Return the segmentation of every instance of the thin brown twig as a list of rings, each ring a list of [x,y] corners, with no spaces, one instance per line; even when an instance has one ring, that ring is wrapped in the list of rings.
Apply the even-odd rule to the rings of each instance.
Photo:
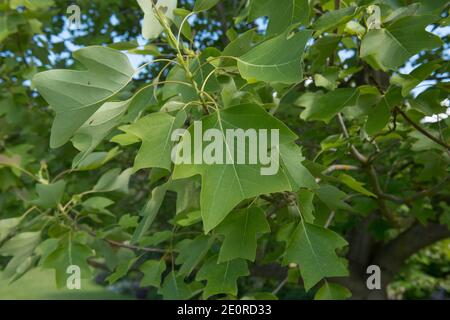
[[[404,111],[397,107],[394,109],[412,126],[418,131],[425,136],[434,142],[440,145],[448,150],[450,150],[450,145],[436,137],[417,124],[411,119],[408,116]]]

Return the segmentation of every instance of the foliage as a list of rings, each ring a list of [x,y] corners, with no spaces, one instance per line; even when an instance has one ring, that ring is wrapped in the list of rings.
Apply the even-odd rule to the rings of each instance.
[[[403,269],[392,284],[389,287],[388,291],[392,298],[399,299],[447,299],[450,291],[449,263],[450,255],[450,250],[449,241],[445,240],[423,250],[412,256],[405,264]]]
[[[292,297],[287,288],[296,288],[301,284],[308,296],[318,299],[347,299],[352,293],[351,274],[379,261],[387,275],[400,271],[387,262],[405,258],[405,252],[387,251],[413,229],[428,233],[402,249],[415,251],[450,234],[450,209],[449,205],[450,119],[438,115],[448,111],[448,36],[436,31],[449,26],[447,0],[348,1],[304,0],[287,1],[259,0],[227,1],[205,0],[190,1],[160,0],[153,6],[151,1],[79,1],[83,16],[82,30],[68,31],[65,1],[24,1],[0,0],[0,263],[3,277],[14,282],[36,266],[55,270],[57,286],[65,286],[68,265],[79,265],[84,280],[103,270],[112,284],[128,276],[164,299]],[[173,163],[171,156],[175,143],[171,138],[175,129],[186,129],[193,137],[196,122],[225,136],[228,129],[279,130],[279,171],[273,175],[261,175],[262,164]],[[371,23],[374,4],[380,11],[380,29]],[[129,58],[137,56],[146,62],[135,68]],[[188,156],[194,159],[199,146],[192,142]],[[229,140],[219,146],[229,151]],[[137,23],[136,16],[143,17],[142,27]],[[356,257],[356,252],[376,260]],[[357,285],[366,286],[364,277]]]

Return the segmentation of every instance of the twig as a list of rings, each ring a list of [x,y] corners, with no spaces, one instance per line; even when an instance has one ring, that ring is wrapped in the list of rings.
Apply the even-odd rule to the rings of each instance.
[[[280,283],[272,292],[273,295],[279,294],[277,293],[286,285],[288,281],[288,277],[287,277],[283,279]]]
[[[449,145],[445,142],[434,136],[423,128],[421,127],[408,117],[404,111],[397,107],[394,109],[400,114],[401,114],[404,119],[412,126],[418,131],[431,140],[436,143],[442,146],[448,150],[450,150],[450,145]]]
[[[363,154],[362,155],[352,143],[350,146],[352,154],[356,157],[355,158],[363,164],[367,164],[368,160]],[[342,130],[345,138],[348,139],[350,139],[350,137],[346,126],[343,119],[342,115],[339,112],[338,115],[338,120]]]
[[[328,228],[331,224],[335,216],[335,211],[332,211],[329,216],[324,226],[324,228]]]
[[[152,253],[166,253],[166,250],[157,248],[142,247],[115,241],[113,240],[105,239],[101,239],[103,240],[114,246],[140,251]],[[76,229],[82,231],[86,232],[90,235],[95,238],[97,238],[97,234],[96,233],[81,226],[67,213],[66,208],[61,205],[59,205],[59,209],[65,218],[69,220]]]
[[[345,165],[335,164],[337,165],[332,165],[326,169],[323,173],[324,174],[329,174],[335,171],[344,171],[359,170],[360,168],[356,166],[350,165]]]
[[[351,142],[350,144],[351,152],[357,160],[361,162],[362,165],[366,170],[369,176],[373,189],[374,194],[377,196],[377,201],[379,205],[381,212],[386,219],[394,226],[399,226],[394,216],[388,207],[385,201],[384,201],[386,196],[381,188],[377,173],[375,168],[371,162],[369,162],[367,157],[359,152],[355,146]],[[344,135],[348,140],[350,137],[347,128],[342,116],[339,112],[338,116],[338,120]]]

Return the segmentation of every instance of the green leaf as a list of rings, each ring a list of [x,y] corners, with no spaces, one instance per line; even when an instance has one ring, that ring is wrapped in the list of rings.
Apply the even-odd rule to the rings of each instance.
[[[176,192],[177,196],[176,203],[176,216],[175,220],[179,222],[184,219],[187,219],[186,223],[192,220],[189,218],[192,217],[195,219],[193,212],[197,211],[200,207],[200,179],[186,179],[180,180],[173,181],[170,187],[170,191]]]
[[[198,272],[196,278],[197,281],[202,281],[206,279],[207,283],[202,296],[206,299],[213,295],[222,294],[228,294],[236,297],[238,293],[237,280],[240,277],[250,275],[246,261],[242,259],[238,259],[219,264],[217,262],[217,255],[207,260],[200,270]]]
[[[81,279],[87,279],[92,275],[86,259],[93,255],[90,248],[82,244],[76,243],[72,243],[69,241],[48,255],[43,263],[43,268],[55,269],[55,274],[57,287],[61,288],[66,285],[66,282],[69,275],[66,273],[68,266],[75,265],[79,267],[81,271]]]
[[[73,143],[76,148],[82,152],[73,160],[73,167],[81,166],[81,164],[88,156],[112,130],[114,128],[123,120],[133,121],[136,116],[148,105],[154,102],[154,90],[153,86],[147,86],[138,91],[133,97],[125,101],[113,102],[107,102],[100,107],[78,130],[75,134],[72,140]],[[129,110],[127,115],[123,116],[127,110]]]
[[[347,195],[343,192],[335,187],[330,185],[325,185],[314,191],[320,200],[325,203],[330,210],[344,209],[345,210],[353,211],[353,209],[346,203],[342,200],[347,198]]]
[[[386,71],[390,69],[394,70],[401,66],[410,58],[414,55],[422,51],[432,49],[441,46],[442,42],[439,37],[430,33],[425,31],[425,27],[433,23],[437,18],[433,16],[425,15],[423,16],[408,16],[397,20],[390,24],[386,28],[375,30],[370,30],[363,39],[361,44],[360,57],[366,60],[372,67]]]
[[[127,215],[122,216],[117,224],[121,227],[125,229],[132,228],[136,227],[138,224],[138,220],[140,219],[136,216],[132,216],[129,214],[125,214]]]
[[[84,66],[85,70],[52,70],[39,73],[34,76],[33,82],[38,91],[56,112],[56,117],[53,123],[50,144],[54,148],[64,145],[71,137],[103,104],[106,100],[112,97],[120,91],[130,82],[135,71],[131,65],[126,55],[118,51],[105,47],[93,46],[74,51],[73,58],[77,60]]]
[[[40,238],[40,232],[24,232],[16,235],[10,239],[5,243],[3,245],[0,249],[0,255],[5,256],[12,256],[26,252],[31,252],[30,248],[34,248]]]
[[[118,147],[111,149],[107,152],[98,152],[86,153],[82,150],[73,160],[72,167],[78,171],[85,171],[94,170],[101,167],[105,164],[112,160],[121,153]],[[81,157],[83,159],[80,161]]]
[[[21,17],[17,15],[4,15],[0,16],[0,43],[2,42],[8,37],[12,34],[16,33],[18,30],[18,26],[23,23],[24,23],[24,19]]]
[[[420,94],[416,97],[408,100],[408,101],[413,109],[418,111],[424,115],[431,116],[442,113],[445,113],[447,109],[442,103],[448,96],[448,91],[444,90],[440,90],[439,88],[433,87],[426,90]]]
[[[199,210],[189,212],[178,214],[175,220],[178,225],[184,227],[190,226],[199,222],[202,220],[201,211]]]
[[[175,262],[178,265],[182,265],[178,271],[177,276],[181,276],[188,277],[192,273],[194,269],[200,262],[205,256],[208,252],[214,241],[214,238],[203,235],[191,240],[184,241],[178,244],[176,248],[179,250],[179,254]]]
[[[255,29],[250,29],[244,33],[240,34],[237,38],[230,42],[225,48],[222,55],[227,56],[238,57],[243,55],[249,51],[254,47],[257,36]],[[233,59],[228,59],[221,63],[225,66],[231,66],[237,64]]]
[[[32,201],[32,203],[36,205],[45,209],[55,208],[61,201],[64,191],[66,185],[64,181],[61,180],[57,182],[52,184],[36,184],[36,190],[38,194],[38,199]]]
[[[353,18],[353,16],[358,12],[358,8],[354,6],[350,6],[348,7],[337,10],[329,11],[319,17],[314,23],[312,28],[318,32],[319,34],[329,30],[334,29],[340,25],[346,23]]]
[[[318,97],[310,106],[303,111],[301,115],[302,119],[309,120],[319,120],[323,121],[327,123],[338,113],[345,107],[355,105],[358,94],[358,90],[354,88],[340,88]]]
[[[301,148],[297,144],[293,143],[283,144],[280,147],[280,154],[283,165],[286,169],[287,174],[290,180],[291,186],[293,191],[297,190],[300,188],[308,188],[313,189],[318,187],[314,177],[311,174],[303,165],[302,163],[305,159],[302,155]]]
[[[390,86],[387,92],[381,98],[378,103],[371,107],[368,113],[368,117],[367,121],[365,125],[365,130],[368,135],[374,135],[382,130],[386,127],[389,122],[391,118],[391,112],[395,106],[399,105],[402,101],[402,97],[400,93],[400,88],[395,86]]]
[[[22,219],[23,218],[20,217],[16,218],[12,218],[0,220],[0,243],[5,239],[7,238],[9,234],[15,230],[22,220]]]
[[[366,30],[366,28],[357,22],[352,20],[350,22],[349,20],[345,26],[344,32],[345,32],[351,35],[355,35],[359,37],[360,38],[365,34]]]
[[[133,40],[129,41],[124,41],[112,43],[107,45],[109,47],[116,50],[122,51],[135,49],[139,47],[139,45],[137,41],[136,40]]]
[[[177,277],[174,271],[170,272],[165,278],[162,286],[159,290],[158,293],[162,295],[165,300],[186,300],[192,297],[196,293],[195,288],[193,284],[185,284],[183,277]]]
[[[162,231],[160,232],[156,232],[151,235],[152,236],[143,237],[138,243],[142,246],[153,246],[158,245],[169,240],[173,237],[173,232],[169,231]]]
[[[132,238],[131,243],[138,243],[150,227],[152,224],[162,204],[169,186],[170,186],[171,181],[169,181],[164,184],[160,186],[156,187],[152,190],[151,197],[146,204],[143,210],[140,215],[143,217],[135,231]]]
[[[238,164],[234,160],[232,164],[226,164],[226,159],[222,159],[222,164],[189,164],[183,163],[175,165],[173,176],[174,179],[188,178],[198,174],[202,175],[201,204],[201,209],[205,232],[208,232],[218,225],[239,202],[259,195],[290,190],[292,189],[288,178],[281,169],[275,175],[261,175],[262,163],[252,164]],[[244,130],[251,129],[267,129],[270,133],[270,129],[279,129],[280,144],[285,144],[296,140],[296,136],[281,122],[256,105],[246,104],[221,110],[202,119],[202,126],[203,130],[214,128],[219,130],[224,138],[226,134],[226,130],[239,128]],[[195,152],[200,153],[210,144],[203,142],[195,143],[191,141],[189,146],[191,151],[190,157],[193,163]],[[223,144],[219,146],[224,150],[224,156],[229,159],[232,148],[226,139],[222,139]],[[190,136],[195,138],[193,125],[188,130]],[[185,144],[184,139],[181,145]],[[186,143],[189,144],[189,138]]]
[[[347,288],[335,283],[330,283],[326,281],[322,287],[318,290],[314,298],[316,300],[345,300],[351,297],[352,295],[350,291]]]
[[[415,69],[409,74],[397,74],[393,75],[391,79],[391,83],[398,85],[402,87],[402,96],[406,97],[410,92],[413,89],[418,85],[425,80],[436,70],[441,66],[435,61],[430,61],[432,62],[425,63],[419,66]]]
[[[340,174],[338,178],[339,180],[350,188],[360,193],[371,197],[376,197],[377,196],[365,188],[363,187],[364,183],[358,181],[351,176],[346,174]]]
[[[249,16],[249,20],[253,20],[267,15],[269,22],[266,32],[267,36],[279,35],[292,25],[300,23],[304,25],[308,25],[310,18],[310,6],[308,0],[280,0],[276,1],[270,0],[251,0]]]
[[[96,184],[93,189],[96,192],[106,192],[119,191],[124,193],[128,193],[128,186],[129,180],[133,172],[132,168],[127,169],[122,172],[119,168],[115,168],[108,171],[102,175]]]
[[[316,86],[318,87],[322,87],[328,90],[332,91],[336,89],[337,87],[337,80],[339,76],[339,73],[340,69],[336,67],[329,67],[331,68],[324,69],[324,71],[320,74],[315,74],[314,77],[314,81]]]
[[[293,233],[287,247],[284,259],[284,264],[295,263],[300,266],[300,270],[304,283],[305,289],[309,290],[321,280],[327,277],[334,277],[347,276],[348,272],[341,259],[336,255],[335,250],[346,246],[347,242],[340,236],[336,233],[332,231],[319,226],[301,221]]]
[[[166,265],[164,260],[148,260],[143,264],[141,265],[139,269],[144,275],[140,283],[141,288],[142,287],[152,286],[160,289],[162,275],[166,269]]]
[[[314,209],[313,200],[314,196],[313,192],[306,189],[301,189],[298,194],[298,207],[300,211],[301,215],[305,220],[305,221],[309,223],[313,223],[315,219],[314,214],[313,216]]]
[[[368,135],[372,136],[376,134],[382,130],[388,124],[391,117],[391,109],[385,97],[382,97],[381,101],[375,106],[371,107],[369,112],[367,121],[365,125],[365,130]]]
[[[159,22],[153,8],[152,1],[144,0],[137,0],[140,7],[144,13],[144,18],[142,26],[142,36],[146,39],[154,39],[158,37],[163,31],[163,27]],[[165,17],[171,20],[175,19],[173,11],[177,8],[177,0],[160,0],[155,4],[155,8],[161,12]]]
[[[215,6],[219,3],[220,0],[196,0],[195,3],[194,7],[194,11],[203,11],[208,10]]]
[[[108,284],[113,284],[117,282],[119,280],[127,275],[130,269],[131,269],[138,259],[138,257],[136,257],[129,260],[123,261],[118,264],[114,272],[108,276],[105,280],[106,280],[110,283]]]
[[[9,279],[13,281],[21,277],[27,270],[31,268],[36,258],[33,252],[40,240],[40,232],[24,232],[16,235],[4,243],[2,247],[0,247],[0,256],[13,257],[8,262],[2,272],[1,277],[4,279]]]
[[[289,84],[302,82],[303,78],[302,58],[306,44],[312,33],[304,30],[291,35],[284,33],[274,38],[262,42],[238,59],[238,67],[242,77],[249,81],[254,81],[277,82]]]
[[[216,232],[224,236],[224,240],[219,253],[218,262],[219,263],[225,262],[239,258],[254,261],[256,256],[257,240],[257,235],[270,232],[270,227],[266,219],[265,214],[260,208],[253,207],[233,212],[216,228]]]
[[[151,168],[155,167],[170,170],[172,165],[171,158],[171,153],[173,145],[171,138],[173,131],[179,128],[183,125],[186,118],[186,112],[180,112],[175,118],[166,113],[158,112],[149,115],[140,119],[135,123],[123,129],[126,133],[132,134],[139,138],[142,142],[142,145],[135,159],[134,170],[136,171],[145,168]]]
[[[108,210],[106,208],[114,204],[114,201],[104,197],[91,197],[82,202],[83,207],[96,210],[99,211],[104,211]]]
[[[327,64],[327,59],[335,52],[338,45],[341,39],[341,36],[331,35],[327,35],[321,37],[315,41],[310,50],[309,58],[313,60],[311,66],[312,72],[317,72],[323,69]]]

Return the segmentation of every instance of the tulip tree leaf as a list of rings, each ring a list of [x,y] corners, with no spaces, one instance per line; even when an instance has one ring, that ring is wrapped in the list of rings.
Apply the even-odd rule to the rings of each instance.
[[[336,254],[335,250],[346,246],[347,242],[340,236],[336,233],[332,231],[319,226],[307,223],[302,220],[292,234],[287,246],[284,261],[286,264],[291,263],[295,263],[299,265],[301,274],[303,279],[306,290],[309,290],[321,280],[327,277],[334,277],[347,276],[348,272],[345,266],[341,260]]]
[[[314,191],[317,196],[321,201],[325,203],[330,210],[334,210],[341,209],[351,211],[353,210],[352,207],[342,200],[346,199],[348,195],[337,188],[333,186],[329,185],[324,185]]]
[[[314,194],[314,193],[306,189],[301,189],[298,193],[298,208],[301,212],[301,216],[305,219],[305,221],[309,223],[313,223],[315,219],[314,214],[313,216],[314,208],[313,202]]]
[[[430,25],[436,20],[436,16],[423,15],[425,16],[408,16],[397,20],[387,26],[386,28],[371,30],[366,34],[362,41],[361,46],[360,56],[368,62],[372,67],[386,71],[392,69],[394,70],[401,66],[410,58],[414,55],[424,50],[431,49],[441,46],[442,42],[439,37],[424,30],[426,26]]]
[[[270,227],[266,219],[264,212],[260,209],[255,207],[251,207],[243,210],[239,210],[232,213],[216,228],[216,233],[224,235],[224,240],[219,254],[218,263],[225,262],[239,258],[246,259],[251,261],[255,261],[257,242],[257,235],[270,232]]]
[[[91,272],[86,259],[93,255],[91,249],[84,245],[77,243],[72,243],[69,241],[64,244],[47,256],[43,263],[43,268],[55,269],[55,275],[58,288],[65,286],[69,275],[66,273],[69,266],[75,265],[80,268],[80,275],[82,279],[90,278]]]
[[[246,261],[242,259],[238,259],[218,264],[217,261],[217,255],[207,260],[200,270],[198,272],[196,278],[197,281],[201,281],[206,280],[207,282],[206,286],[203,292],[203,297],[206,299],[217,294],[227,294],[235,296],[237,295],[237,279],[240,277],[250,275]]]
[[[358,94],[358,90],[353,88],[344,88],[340,89],[337,89],[326,94],[318,97],[310,106],[305,109],[301,115],[302,118],[309,121],[314,120],[319,120],[323,121],[327,123],[338,113],[346,106],[351,106],[355,105]]]
[[[316,29],[319,34],[324,32],[335,28],[340,25],[345,23],[352,19],[352,18],[356,13],[358,9],[354,6],[351,6],[337,10],[329,11],[319,17],[312,27],[315,31]]]
[[[376,105],[371,108],[368,114],[368,118],[365,126],[365,130],[368,135],[372,136],[381,131],[388,123],[391,117],[391,112],[389,104],[384,96],[381,101]]]
[[[175,262],[176,264],[180,264],[181,266],[177,274],[179,276],[183,276],[188,277],[192,273],[194,269],[201,261],[205,256],[209,250],[213,242],[213,238],[206,236],[202,235],[192,240],[189,240],[180,244],[177,248],[180,252]]]
[[[144,13],[144,19],[142,25],[142,36],[146,39],[153,39],[158,37],[162,33],[163,29],[156,16],[152,3],[153,0],[137,0],[140,7]],[[177,0],[157,0],[155,6],[156,10],[157,9],[170,20],[174,20],[174,15],[173,11],[177,8]]]
[[[227,164],[224,158],[221,164],[190,164],[182,163],[176,165],[173,175],[174,179],[188,178],[198,174],[202,175],[202,186],[200,198],[201,209],[205,232],[208,232],[218,225],[240,201],[263,194],[292,190],[288,176],[281,170],[272,175],[261,175],[262,163],[252,164],[239,164],[235,161],[231,164]],[[203,130],[214,128],[219,130],[224,138],[228,129],[267,129],[270,133],[270,129],[279,129],[280,144],[290,143],[296,140],[296,135],[289,130],[283,123],[270,115],[257,105],[247,104],[221,110],[202,119],[202,126]],[[224,156],[229,157],[232,148],[225,138],[223,143]],[[191,141],[191,162],[193,162],[196,150],[195,145]],[[209,144],[204,142],[197,144],[197,149],[201,152]],[[194,129],[192,125],[189,129],[190,136],[194,138]]]
[[[400,85],[402,88],[402,96],[406,97],[410,92],[413,89],[428,77],[428,76],[441,66],[435,61],[430,61],[432,62],[426,63],[421,65],[415,69],[409,74],[402,74],[394,75],[391,79],[392,84]]]
[[[64,181],[61,180],[57,182],[52,184],[40,184],[36,185],[36,190],[39,196],[38,199],[34,200],[32,203],[43,208],[47,209],[54,208],[59,204],[64,193],[65,185],[66,185]]]
[[[264,41],[253,48],[238,59],[238,67],[242,77],[249,81],[255,80],[269,82],[277,82],[289,84],[301,82],[303,79],[302,57],[306,44],[312,33],[309,31],[304,30],[291,35],[284,33],[274,38]]]
[[[13,256],[8,262],[2,272],[0,280],[5,279],[9,279],[13,281],[19,278],[29,269],[31,268],[35,260],[33,253],[34,250],[39,243],[40,239],[40,232],[22,232],[7,240],[0,248],[0,256]]]
[[[318,290],[314,298],[316,300],[345,300],[351,297],[352,295],[350,291],[347,288],[335,283],[329,283],[327,280],[322,287]]]
[[[57,113],[53,124],[50,145],[55,148],[59,147],[66,143],[72,136],[103,104],[106,100],[114,96],[130,82],[135,71],[131,65],[126,55],[120,52],[107,47],[94,46],[84,48],[74,52],[73,57],[83,65],[84,70],[52,70],[39,73],[34,76],[33,83],[44,98]]]
[[[288,27],[294,24],[300,23],[307,25],[309,21],[310,11],[309,0],[281,0],[277,1],[269,0],[252,0],[250,7],[249,20],[254,20],[260,17],[266,16],[269,18],[269,22],[266,33],[269,36],[277,35],[284,32]]]
[[[350,188],[362,194],[372,197],[376,197],[377,196],[362,186],[364,185],[364,184],[355,179],[351,176],[346,174],[340,174],[338,178],[339,180]]]
[[[154,221],[157,214],[162,204],[166,194],[168,188],[169,188],[171,181],[169,181],[164,184],[156,187],[152,190],[151,194],[151,198],[149,199],[141,213],[142,219],[139,224],[134,233],[132,239],[132,243],[138,243],[145,233],[150,227]]]
[[[130,178],[133,172],[132,168],[127,169],[122,172],[119,168],[115,168],[108,171],[103,174],[100,178],[96,184],[93,189],[96,192],[106,192],[119,191],[124,193],[128,193],[128,186]]]
[[[311,174],[303,165],[302,163],[305,159],[302,155],[301,148],[297,144],[293,143],[280,145],[280,154],[283,165],[290,180],[292,190],[296,191],[300,188],[305,188],[314,189],[318,187],[314,177]]]
[[[151,114],[140,119],[134,124],[124,127],[123,129],[126,133],[131,134],[137,137],[142,141],[142,145],[135,159],[134,170],[139,170],[145,168],[153,168],[155,167],[170,170],[172,165],[171,158],[171,154],[173,143],[171,140],[171,136],[174,130],[180,128],[184,123],[186,116],[185,112],[181,112],[175,117],[163,112],[159,112]]]
[[[9,233],[15,230],[22,220],[22,219],[23,218],[20,217],[16,218],[12,218],[0,220],[0,244],[9,234]]]
[[[140,284],[142,287],[151,286],[159,288],[161,283],[161,277],[166,269],[166,265],[164,260],[156,261],[158,260],[148,260],[143,264],[141,265],[139,269],[144,275],[142,279]]]
[[[185,283],[183,277],[176,276],[175,271],[170,272],[165,278],[161,287],[157,292],[162,295],[165,300],[186,300],[192,297],[195,292],[195,284],[189,284]]]
[[[154,101],[154,90],[152,86],[147,86],[140,90],[131,98],[125,101],[113,102],[107,102],[100,107],[82,126],[75,134],[72,140],[73,143],[76,148],[81,151],[74,160],[74,165],[75,167],[88,157],[89,155],[109,133],[114,128],[122,121],[131,120],[146,106]],[[124,115],[128,111],[127,116]]]

